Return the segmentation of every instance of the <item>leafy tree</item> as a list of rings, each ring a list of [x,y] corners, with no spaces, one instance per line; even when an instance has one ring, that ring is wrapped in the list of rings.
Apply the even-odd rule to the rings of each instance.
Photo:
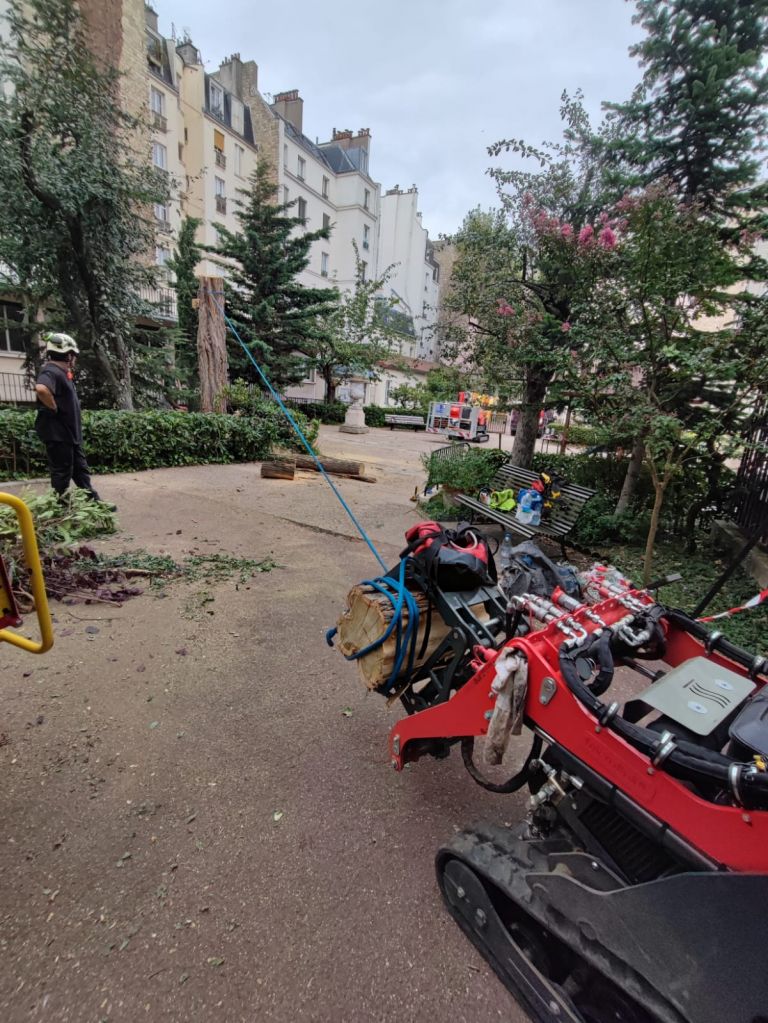
[[[673,183],[678,194],[687,199],[696,199],[701,214],[728,217],[733,229],[743,225],[743,216],[764,215],[768,189],[764,181],[756,186],[768,120],[768,65],[765,58],[768,41],[768,6],[761,0],[635,0],[637,9],[634,21],[643,27],[647,35],[630,50],[644,70],[643,77],[627,104],[608,104],[615,131],[606,151],[628,175],[629,185],[645,185],[664,178]]]
[[[508,153],[539,164],[537,170],[506,170],[498,166],[492,170],[504,210],[470,213],[454,240],[458,252],[445,305],[451,315],[441,326],[448,339],[446,354],[480,374],[488,389],[512,400],[521,409],[511,458],[519,465],[531,465],[540,414],[555,376],[566,363],[573,343],[569,336],[575,300],[591,283],[569,247],[551,244],[561,230],[573,237],[602,208],[600,153],[580,97],[562,95],[563,141],[536,149],[519,140],[502,140],[488,149],[492,156]]]
[[[740,306],[753,307],[749,293],[736,289],[741,266],[724,247],[716,224],[704,217],[697,203],[680,201],[672,185],[659,184],[620,202],[610,229],[613,244],[602,248],[595,233],[578,244],[580,259],[596,261],[600,281],[577,312],[576,347],[571,368],[582,406],[592,419],[616,433],[641,438],[643,458],[651,474],[655,495],[644,561],[644,581],[650,580],[655,539],[665,496],[672,481],[697,459],[724,460],[764,385],[768,368],[768,354],[761,322],[739,316]]]
[[[378,362],[397,352],[402,339],[399,320],[391,315],[398,303],[397,298],[387,299],[380,295],[391,275],[393,267],[388,268],[378,279],[366,279],[364,264],[353,241],[355,256],[355,288],[339,295],[335,306],[326,316],[323,330],[311,345],[303,349],[309,360],[309,365],[320,373],[325,383],[325,402],[334,402],[338,381],[362,374],[374,379],[378,378]]]
[[[153,170],[140,142],[140,123],[121,109],[118,93],[119,77],[113,69],[103,69],[88,51],[86,34],[74,0],[10,0],[6,16],[9,37],[0,43],[0,80],[7,84],[0,95],[0,262],[11,268],[11,276],[29,295],[53,299],[55,325],[75,333],[83,354],[81,364],[89,377],[83,390],[99,402],[132,408],[131,377],[133,324],[141,306],[138,296],[140,285],[153,283],[153,270],[140,259],[153,245],[153,229],[141,211],[167,199],[167,185],[162,174]]]
[[[236,213],[240,228],[236,234],[220,224],[216,225],[220,240],[213,250],[226,274],[225,293],[228,314],[244,341],[275,386],[281,387],[302,380],[306,373],[307,362],[326,335],[325,321],[337,308],[338,292],[329,288],[308,288],[297,282],[296,277],[308,265],[310,248],[315,241],[329,238],[330,227],[304,233],[297,231],[305,221],[286,212],[296,203],[281,204],[275,200],[277,190],[268,163],[260,161]],[[230,366],[232,375],[253,379],[255,372],[234,338],[230,338]]]

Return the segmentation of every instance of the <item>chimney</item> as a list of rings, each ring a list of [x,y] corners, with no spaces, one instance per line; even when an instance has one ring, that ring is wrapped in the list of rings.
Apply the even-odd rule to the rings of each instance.
[[[290,123],[299,134],[303,134],[303,101],[300,97],[298,90],[292,90],[275,95],[271,107],[274,111]]]
[[[158,26],[158,13],[147,3],[145,6],[145,22],[147,27],[151,30],[156,33],[159,31]]]
[[[176,47],[177,52],[183,61],[185,65],[198,65],[202,63],[198,49],[194,45],[190,39],[185,40]]]
[[[363,148],[362,149],[368,150],[370,146],[370,129],[360,129],[356,136],[350,129],[338,130],[334,128],[332,135],[332,141],[338,144],[344,150]]]
[[[258,67],[253,60],[243,62],[239,53],[234,53],[222,63],[217,76],[225,88],[242,101],[247,103],[249,99],[257,95],[258,85]]]

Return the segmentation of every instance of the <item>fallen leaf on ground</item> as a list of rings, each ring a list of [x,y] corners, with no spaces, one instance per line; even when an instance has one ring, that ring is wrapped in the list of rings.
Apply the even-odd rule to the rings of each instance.
[[[275,810],[272,815],[273,822],[279,822],[284,815],[283,811]]]

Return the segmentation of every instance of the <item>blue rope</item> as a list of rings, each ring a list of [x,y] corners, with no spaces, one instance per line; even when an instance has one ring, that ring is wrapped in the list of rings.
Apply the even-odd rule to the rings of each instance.
[[[388,576],[363,581],[363,585],[371,586],[375,591],[387,597],[393,606],[393,617],[383,635],[355,654],[346,656],[348,660],[355,660],[365,656],[385,643],[393,631],[397,632],[395,658],[390,676],[382,688],[386,692],[393,687],[400,674],[407,653],[407,675],[411,674],[414,666],[418,634],[419,608],[414,596],[405,586],[406,556],[401,559],[398,580]],[[387,566],[364,529],[329,476],[300,427],[245,343],[213,291],[208,291],[227,325],[315,463],[381,567],[386,571]],[[331,647],[337,628],[327,630],[326,640]],[[403,630],[402,614],[404,605],[408,611],[407,621]]]
[[[393,616],[384,633],[366,647],[350,655],[345,655],[347,660],[357,660],[377,649],[389,639],[393,631],[397,630],[395,659],[391,673],[386,683],[380,687],[385,692],[391,689],[400,675],[406,652],[408,656],[406,672],[410,676],[414,666],[418,634],[419,608],[414,596],[405,586],[405,573],[407,558],[401,558],[398,580],[388,577],[362,581],[362,585],[369,586],[375,591],[388,598],[393,607]],[[337,631],[335,627],[326,631],[326,641],[331,647]],[[408,616],[403,635],[402,611],[404,603],[408,611]]]
[[[227,314],[213,291],[208,291],[232,333],[253,365],[261,379],[300,439],[309,454],[314,460],[319,471],[325,479],[340,502],[363,539],[382,568],[386,571],[387,566],[375,547],[367,533],[354,514],[342,495],[325,470],[321,462],[303,432],[255,359],[252,353],[240,336],[235,326]]]

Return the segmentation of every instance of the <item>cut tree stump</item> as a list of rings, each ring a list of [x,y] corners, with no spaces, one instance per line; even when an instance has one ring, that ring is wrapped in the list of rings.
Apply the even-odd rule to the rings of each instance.
[[[347,607],[338,622],[338,647],[344,656],[353,655],[383,635],[392,619],[393,607],[388,598],[362,585],[357,585],[347,594]],[[396,629],[386,642],[356,662],[364,682],[369,689],[376,689],[388,680],[394,665],[396,650]],[[423,656],[419,657],[427,625],[429,602],[427,597],[419,592],[412,592],[420,612],[414,666],[419,666],[429,659],[451,630],[433,607],[429,639]],[[483,604],[479,603],[472,608],[474,614],[480,621],[487,621],[489,617]],[[403,607],[403,629],[408,621],[408,609]]]
[[[228,385],[228,363],[226,343],[226,327],[223,310],[223,279],[216,277],[201,277],[198,295],[198,323],[197,346],[200,389],[200,407],[202,412],[226,412],[225,389]]]
[[[320,462],[327,473],[351,476],[362,476],[365,471],[365,464],[360,462],[324,457]],[[315,471],[319,471],[315,460],[308,455],[298,454],[296,458],[296,465],[298,469]]]
[[[262,462],[261,469],[261,477],[266,478],[293,480],[295,476],[296,465],[294,459],[285,458],[283,459],[273,459],[268,461]]]

